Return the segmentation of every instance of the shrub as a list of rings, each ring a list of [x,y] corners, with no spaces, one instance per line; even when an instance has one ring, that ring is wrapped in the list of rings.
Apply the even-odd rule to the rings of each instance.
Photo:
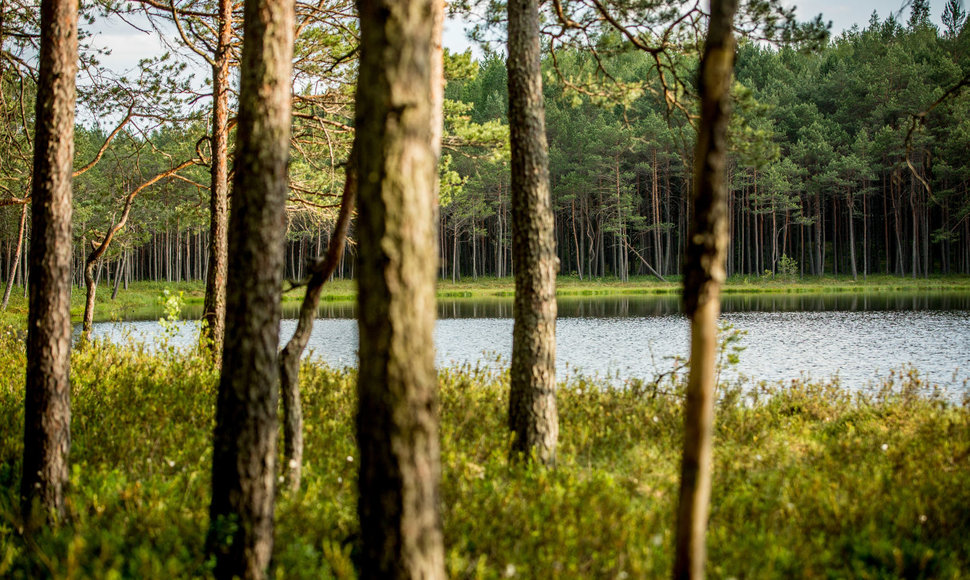
[[[835,383],[802,382],[724,388],[718,404],[709,544],[712,577],[960,577],[970,566],[970,410],[936,394],[911,368],[889,376],[882,391],[853,395]],[[560,465],[553,471],[510,465],[506,462],[508,373],[468,366],[439,372],[443,473],[441,491],[448,571],[453,578],[650,578],[667,576],[671,565],[682,431],[683,390],[680,386],[641,380],[618,390],[580,376],[561,386],[558,393],[561,427]],[[74,419],[69,522],[26,541],[21,535],[17,504],[21,455],[24,353],[17,335],[0,335],[0,578],[191,578],[210,575],[204,550],[211,467],[211,435],[217,377],[202,357],[189,353],[96,343],[73,356]],[[278,498],[274,572],[280,578],[352,578],[358,533],[356,513],[355,372],[310,362],[302,367],[306,450],[303,488]]]

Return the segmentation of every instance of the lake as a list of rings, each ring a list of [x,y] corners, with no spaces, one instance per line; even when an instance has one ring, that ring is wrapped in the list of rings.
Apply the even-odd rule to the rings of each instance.
[[[724,295],[722,320],[743,333],[740,363],[722,377],[730,380],[747,377],[757,380],[786,381],[802,377],[826,379],[836,376],[847,389],[864,389],[909,364],[954,396],[967,392],[970,381],[970,294],[961,292],[877,293],[782,294]],[[685,357],[688,351],[688,323],[679,311],[679,298],[667,295],[616,295],[604,297],[560,297],[559,306],[557,363],[560,380],[580,373],[607,379],[617,385],[630,378],[649,379],[671,368],[673,357]],[[435,336],[438,365],[484,364],[497,368],[507,363],[511,352],[512,298],[439,300]],[[308,348],[312,356],[338,367],[355,365],[357,344],[356,305],[352,302],[331,302],[320,306]],[[95,323],[94,335],[115,341],[130,337],[149,343],[162,332],[157,320]],[[196,323],[182,322],[171,343],[189,346],[195,339]],[[280,337],[287,341],[295,328],[296,303],[287,303]],[[199,316],[199,309],[186,309],[185,316]]]

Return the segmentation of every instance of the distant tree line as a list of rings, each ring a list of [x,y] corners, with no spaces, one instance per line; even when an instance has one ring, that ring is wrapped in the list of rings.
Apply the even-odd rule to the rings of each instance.
[[[966,15],[958,2],[948,2],[941,29],[930,23],[924,4],[916,2],[907,21],[873,16],[864,28],[854,27],[815,52],[743,41],[738,50],[728,169],[731,247],[727,257],[728,275],[850,275],[857,278],[876,273],[912,276],[970,272],[970,98],[957,89],[970,68]],[[686,239],[696,103],[688,80],[685,94],[665,96],[650,57],[613,33],[599,36],[595,52],[562,47],[542,57],[556,245],[561,273],[586,277],[680,274]],[[446,129],[438,230],[440,277],[512,276],[507,73],[504,57],[492,54],[477,62],[462,54],[446,56]],[[97,280],[205,280],[209,267],[210,235],[208,170],[201,161],[144,191],[133,205],[131,220],[97,264]],[[351,88],[346,74],[323,96],[296,98],[285,277],[305,279],[309,259],[322,253],[332,234],[343,173],[337,170],[349,151],[352,110],[340,100]],[[122,210],[122,198],[145,179],[192,155],[209,122],[197,115],[157,126],[150,134],[124,128],[97,164],[75,180],[74,283],[80,287],[90,246]],[[0,213],[0,274],[22,280],[26,262],[19,259],[21,205],[10,202]],[[78,127],[75,158],[78,166],[95,155],[110,130]],[[357,248],[352,227],[347,251],[333,275],[355,277]],[[675,61],[684,79],[692,79],[698,57],[686,52]],[[23,186],[23,171],[7,176],[10,191]],[[6,95],[25,90],[6,74]],[[310,131],[325,118],[331,131]],[[16,108],[7,98],[7,116],[16,117]]]
[[[940,31],[917,6],[908,22],[873,17],[865,28],[852,28],[817,52],[800,51],[796,45],[776,48],[745,41],[738,49],[736,81],[732,90],[737,114],[730,129],[729,194],[731,246],[727,257],[728,275],[759,275],[784,269],[802,275],[883,273],[912,276],[970,272],[970,137],[967,123],[970,98],[957,92],[926,115],[918,116],[967,75],[970,44],[965,15],[958,3],[950,2]],[[545,57],[547,118],[558,252],[562,271],[583,277],[680,274],[686,240],[694,128],[635,83],[650,76],[651,57],[609,37],[601,39],[599,61],[587,52],[563,52]],[[509,275],[511,266],[508,241],[508,184],[503,160],[456,155],[453,166],[464,181],[458,194],[442,202],[442,276]],[[448,84],[448,97],[469,104],[472,121],[505,121],[504,64],[499,56],[484,59],[473,77]],[[599,66],[628,89],[619,96],[575,90],[579,79],[594,77]],[[690,71],[697,63],[687,57],[681,65]]]

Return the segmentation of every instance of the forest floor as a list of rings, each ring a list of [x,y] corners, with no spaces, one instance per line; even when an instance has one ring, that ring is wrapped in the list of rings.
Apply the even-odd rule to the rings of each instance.
[[[958,578],[970,569],[970,402],[956,403],[929,388],[912,369],[890,375],[881,389],[863,394],[848,392],[837,384],[793,382],[782,385],[721,385],[717,409],[708,570],[711,577],[804,578]],[[660,384],[633,382],[618,390],[579,377],[561,385],[557,393],[561,427],[558,468],[552,471],[509,466],[505,457],[508,374],[468,367],[440,372],[443,520],[448,574],[455,579],[542,578],[664,578],[671,568],[682,434],[683,376],[665,377]],[[72,360],[72,463],[67,526],[44,530],[27,542],[19,532],[18,496],[23,434],[24,344],[10,332],[0,334],[0,578],[195,578],[211,574],[204,550],[210,492],[211,438],[218,375],[199,356],[175,350],[97,344],[74,352]],[[279,496],[273,561],[277,578],[353,578],[358,532],[356,512],[355,372],[335,370],[310,361],[303,369],[306,456],[302,489]]]
[[[736,276],[729,279],[722,292],[741,294],[779,293],[827,293],[942,291],[970,291],[970,276],[955,275],[920,278],[874,275],[867,279],[835,276],[795,278],[744,276]],[[200,282],[134,282],[127,290],[121,289],[115,300],[111,299],[112,288],[107,284],[100,285],[97,294],[95,320],[107,321],[130,317],[156,317],[160,309],[164,290],[180,295],[183,305],[200,308],[204,301],[204,284]],[[636,295],[652,294],[663,295],[680,293],[680,277],[668,277],[665,283],[653,277],[632,277],[626,282],[612,277],[580,280],[577,276],[560,276],[557,280],[557,294],[561,296]],[[467,278],[453,283],[450,279],[438,280],[437,293],[439,298],[485,298],[514,296],[514,278],[480,277],[476,279]],[[7,310],[0,314],[0,324],[22,326],[26,324],[27,304],[22,288],[15,287]],[[339,279],[326,283],[321,301],[350,301],[356,297],[355,281]],[[80,322],[84,309],[85,289],[75,287],[72,296],[72,320]],[[299,302],[303,296],[302,286],[284,292],[284,302]]]

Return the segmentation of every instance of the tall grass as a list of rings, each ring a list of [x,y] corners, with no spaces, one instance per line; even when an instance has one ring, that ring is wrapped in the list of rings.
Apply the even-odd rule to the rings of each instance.
[[[911,370],[889,376],[880,392],[853,395],[828,382],[723,388],[717,411],[715,467],[709,542],[711,577],[958,578],[970,571],[970,406],[945,400]],[[669,575],[682,427],[681,381],[668,378],[660,385],[638,382],[617,390],[580,377],[560,386],[561,462],[555,471],[510,466],[505,458],[508,375],[466,366],[440,372],[443,458],[442,504],[449,574],[455,578],[656,578]],[[22,447],[24,351],[21,339],[7,332],[0,339],[0,578],[193,578],[210,574],[204,551],[211,466],[210,442],[217,376],[201,359],[177,350],[96,344],[73,354],[72,472],[67,524],[26,540],[21,534],[17,498]],[[304,485],[297,494],[279,497],[273,571],[278,578],[353,578],[357,541],[354,371],[306,363],[302,380],[306,429]]]

